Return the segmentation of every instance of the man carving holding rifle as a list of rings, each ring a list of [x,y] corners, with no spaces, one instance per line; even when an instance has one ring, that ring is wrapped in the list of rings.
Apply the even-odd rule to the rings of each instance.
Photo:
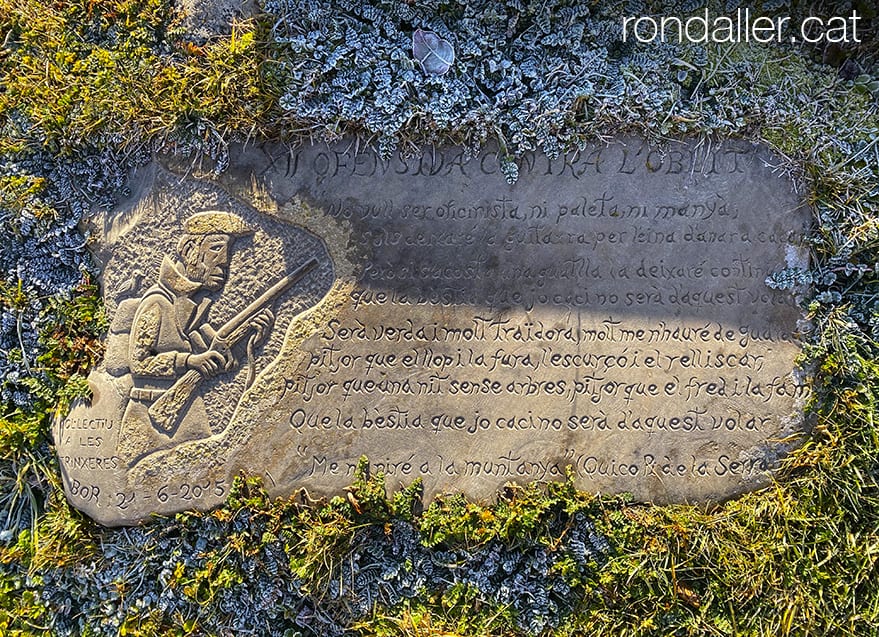
[[[207,323],[206,318],[211,301],[207,295],[222,290],[227,280],[232,245],[236,239],[253,233],[239,216],[227,212],[209,211],[193,215],[184,222],[185,233],[177,243],[177,259],[165,256],[160,268],[158,282],[140,298],[131,326],[129,341],[129,363],[133,385],[121,424],[119,453],[131,467],[149,453],[212,435],[203,399],[194,390],[199,381],[231,370],[238,364],[231,352],[229,333],[220,333]],[[265,339],[274,323],[274,316],[267,305],[244,316],[237,326],[239,341],[242,333],[250,337],[249,348],[260,345]],[[188,391],[179,392],[180,380],[188,379]],[[155,408],[158,400],[162,409],[157,418]]]

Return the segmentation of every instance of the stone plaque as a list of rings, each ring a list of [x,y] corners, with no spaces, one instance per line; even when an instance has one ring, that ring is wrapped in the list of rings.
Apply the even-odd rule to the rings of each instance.
[[[349,483],[362,455],[395,486],[422,477],[427,497],[448,490],[486,499],[507,481],[560,480],[570,471],[581,488],[660,502],[717,500],[766,484],[769,473],[804,428],[802,405],[807,395],[794,370],[798,313],[792,295],[766,287],[766,276],[784,267],[806,266],[799,245],[811,218],[764,149],[737,141],[712,146],[678,142],[661,149],[626,138],[553,160],[537,152],[520,160],[516,184],[505,183],[494,150],[432,149],[415,158],[386,160],[353,144],[294,149],[265,147],[237,151],[231,169],[214,181],[156,164],[141,172],[131,201],[95,222],[105,297],[112,319],[104,364],[89,377],[95,396],[54,426],[68,496],[75,505],[104,524],[133,523],[151,514],[214,506],[225,498],[233,476],[242,471],[263,476],[271,494],[333,494]]]

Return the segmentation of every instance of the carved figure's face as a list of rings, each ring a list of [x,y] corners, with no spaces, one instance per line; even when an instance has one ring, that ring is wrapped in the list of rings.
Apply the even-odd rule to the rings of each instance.
[[[183,256],[187,276],[194,281],[202,284],[204,288],[210,291],[216,291],[222,289],[227,279],[230,256],[231,239],[227,234],[205,235],[196,249],[190,249]]]

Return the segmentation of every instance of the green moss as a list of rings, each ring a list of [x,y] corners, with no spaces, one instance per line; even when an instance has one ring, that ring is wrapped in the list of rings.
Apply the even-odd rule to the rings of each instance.
[[[22,2],[0,1],[0,14],[4,15],[4,28],[13,43],[5,56],[4,67],[11,71],[4,80],[4,90],[0,95],[0,115],[15,115],[41,131],[36,143],[55,152],[69,153],[84,146],[137,146],[156,139],[174,144],[173,133],[203,135],[219,133],[261,134],[272,98],[263,91],[259,64],[262,57],[254,31],[245,31],[200,47],[168,37],[175,30],[169,3],[158,0],[130,1],[125,0],[97,3],[51,5],[33,0]],[[20,131],[5,143],[28,138],[27,131]],[[210,129],[197,130],[200,121],[210,122]],[[15,150],[25,150],[19,140]]]

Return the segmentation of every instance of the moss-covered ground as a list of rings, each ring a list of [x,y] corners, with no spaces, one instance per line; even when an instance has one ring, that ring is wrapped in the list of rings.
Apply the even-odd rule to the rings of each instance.
[[[263,15],[209,41],[189,41],[168,0],[0,0],[0,374],[0,634],[271,635],[854,635],[879,635],[879,50],[874,2],[813,4],[766,0],[755,7],[767,15],[832,14],[857,8],[864,17],[860,46],[622,44],[621,15],[733,11],[739,3],[544,0],[266,1]],[[811,371],[816,425],[808,441],[786,459],[773,486],[711,508],[652,506],[577,492],[570,484],[509,486],[489,505],[450,496],[422,508],[416,485],[387,495],[381,476],[369,476],[365,464],[347,497],[321,503],[267,500],[257,483],[242,477],[224,508],[205,514],[183,514],[131,529],[103,530],[66,505],[48,431],[50,419],[84,391],[87,371],[99,359],[106,320],[79,220],[125,193],[126,172],[159,151],[206,158],[221,172],[232,141],[331,139],[353,133],[387,154],[434,143],[499,143],[505,175],[516,178],[516,158],[533,147],[552,155],[623,130],[657,141],[674,136],[735,136],[764,141],[779,153],[815,212],[811,270],[779,272],[772,285],[812,284],[803,308],[813,328],[803,335],[803,361]],[[412,61],[411,36],[417,27],[440,34],[455,46],[456,59],[447,75],[429,75]]]

